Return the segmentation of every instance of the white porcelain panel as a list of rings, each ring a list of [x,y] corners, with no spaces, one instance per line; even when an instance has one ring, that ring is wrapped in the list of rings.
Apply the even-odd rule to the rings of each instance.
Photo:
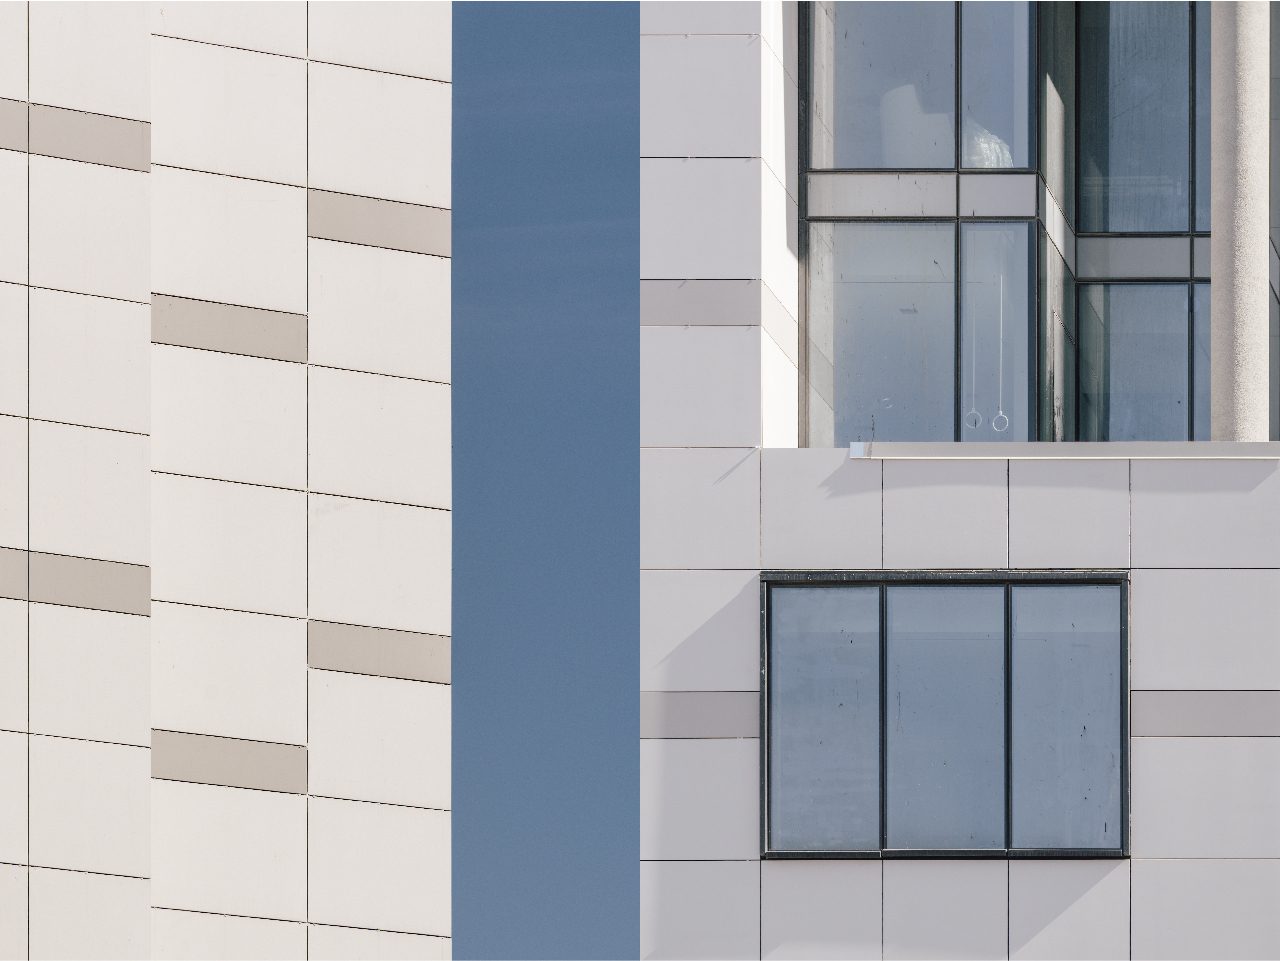
[[[760,861],[706,862],[640,862],[640,957],[647,959],[737,959],[758,957],[760,950]]]
[[[1275,644],[1275,625],[1280,622],[1280,570],[1168,570],[1148,569],[1131,572],[1130,609],[1131,686],[1135,689],[1168,690],[1215,690],[1280,689],[1280,645]]]
[[[32,736],[30,742],[30,858],[33,865],[141,877],[150,875],[150,749],[54,737]]]
[[[642,327],[640,331],[640,443],[642,447],[752,447],[761,444],[761,336],[759,327]]]
[[[888,860],[884,862],[884,959],[975,958],[1002,958],[1007,956],[1008,932],[1008,866],[1004,860]]]
[[[10,225],[9,229],[0,232],[0,281],[23,284],[28,282],[28,156],[24,153],[0,149],[0,222]]]
[[[716,739],[660,739],[640,741],[640,856],[642,860],[721,860],[750,859],[759,856],[759,740],[754,738],[724,738]]]
[[[1190,243],[1184,238],[1138,237],[1084,237],[1077,240],[1078,277],[1082,280],[1121,278],[1184,278],[1190,276]]]
[[[149,441],[145,436],[34,421],[29,426],[30,460],[30,542],[31,550],[148,565],[150,553],[150,508],[148,495]]]
[[[1134,460],[1132,466],[1132,562],[1134,567],[1280,567],[1280,464],[1273,460]]]
[[[26,416],[28,412],[28,287],[14,283],[0,282],[0,415]],[[4,152],[0,150],[0,203],[2,205]],[[3,272],[3,250],[4,240],[0,238],[0,276]],[[22,240],[25,240],[25,203],[22,224]],[[7,222],[4,211],[0,206],[0,221]],[[25,242],[23,258],[25,275]]]
[[[881,567],[881,460],[851,459],[846,449],[806,448],[791,450],[762,450],[761,483],[761,567],[768,569],[873,569]]]
[[[764,13],[759,4],[748,0],[727,0],[723,2],[687,2],[683,0],[651,0],[640,6],[640,31],[642,35],[653,34],[759,34],[763,28]]]
[[[730,571],[644,570],[640,572],[640,688],[645,691],[748,691],[759,689],[759,583],[756,571]]]
[[[35,286],[142,302],[149,302],[151,287],[151,179],[147,173],[35,155],[30,157],[29,205],[30,283]]]
[[[1192,239],[1192,268],[1194,277],[1208,279],[1211,275],[1211,237],[1197,237]],[[1270,276],[1273,287],[1280,286],[1276,281],[1277,273],[1277,256],[1272,245],[1269,255]]]
[[[1106,860],[1054,860],[1048,861],[1013,859],[1009,863],[1009,943],[1011,959],[1111,959],[1128,957],[1130,923],[1129,900],[1130,890],[1129,861]]]
[[[387,959],[446,959],[452,956],[449,938],[313,924],[308,928],[308,957],[314,961],[345,961],[352,958]]]
[[[640,503],[641,513],[641,568],[658,569],[719,568],[726,569],[759,569],[759,451],[751,449],[653,449],[641,451]]]
[[[24,549],[28,546],[28,422],[24,419],[8,416],[0,416],[0,547]]]
[[[312,797],[310,801],[309,847],[309,919],[315,922],[443,936],[450,935],[451,904],[450,817],[448,812]]]
[[[1037,214],[1036,178],[1035,174],[961,174],[959,182],[959,213],[961,217],[978,216],[1020,217],[1031,218]]]
[[[760,381],[762,446],[766,448],[796,448],[798,441],[798,394],[799,374],[794,362],[768,332],[761,330],[759,336],[761,356]]]
[[[151,911],[151,929],[152,957],[178,960],[225,959],[303,959],[307,957],[308,930],[305,924],[158,908]]]
[[[1009,461],[1009,546],[1011,568],[1118,569],[1129,566],[1129,462],[1124,460],[1016,459]]]
[[[307,633],[305,620],[212,609],[183,604],[153,603],[150,621],[150,645],[153,668],[150,695],[151,726],[159,729],[290,744],[307,743]]]
[[[879,860],[770,860],[761,863],[761,958],[787,959],[880,959],[882,946],[882,869]]]
[[[818,217],[950,217],[956,215],[956,174],[894,173],[843,173],[814,173],[809,175],[809,214]]]
[[[451,508],[451,389],[448,385],[333,369],[311,368],[308,383],[309,483],[313,491],[445,509]]]
[[[444,383],[451,381],[451,261],[447,258],[313,239],[309,241],[309,278],[308,353],[312,364],[424,379]]]
[[[1130,752],[1132,799],[1131,851],[1135,858],[1280,858],[1280,809],[1274,801],[1280,794],[1280,738],[1258,737],[1133,737]]]
[[[28,709],[28,614],[26,601],[0,597],[0,730],[21,731],[27,729]],[[0,862],[7,859],[1,854]]]
[[[309,674],[308,780],[311,794],[446,810],[450,808],[451,762],[451,689],[449,685],[336,672],[313,670]]]
[[[0,863],[0,955],[9,958],[28,958],[28,867]]]
[[[30,5],[28,35],[30,100],[37,103],[144,121],[149,119],[151,85],[149,66],[149,13],[146,2],[129,2],[107,5],[89,2],[35,3]]]
[[[152,849],[153,905],[294,921],[306,920],[307,862],[307,798],[297,795],[159,780],[152,782]]]
[[[150,427],[149,365],[150,361],[150,309],[148,305],[32,288],[29,305],[30,414],[36,418],[148,434]]]
[[[45,959],[70,958],[135,959],[150,956],[149,936],[150,882],[144,879],[108,876],[72,871],[32,868],[29,877],[29,899],[30,957]]]
[[[640,95],[643,106],[640,116],[640,149],[642,157],[752,157],[761,155],[761,81],[763,44],[758,36],[742,35],[697,36],[671,35],[640,37]]]
[[[307,17],[306,4],[290,0],[255,0],[251,2],[227,2],[220,0],[159,0],[151,4],[151,33],[302,58],[307,56]]]
[[[0,730],[0,862],[26,863],[28,859],[28,752],[28,738],[26,734]]]
[[[759,159],[694,159],[645,159],[640,161],[640,266],[642,278],[669,279],[699,278],[749,279],[761,276],[761,180],[763,173]]]
[[[310,532],[308,554],[310,616],[320,620],[446,635],[451,634],[451,518],[448,511],[312,494],[309,500]]]
[[[27,2],[9,2],[0,4],[0,97],[20,101],[28,99],[27,36],[28,29],[27,12]]]
[[[1133,860],[1132,865],[1132,958],[1137,959],[1268,958],[1280,957],[1280,914],[1274,907],[1280,900],[1280,859],[1203,860]]]
[[[451,207],[451,159],[452,87],[447,83],[312,62],[309,69],[308,176],[312,188],[443,208]]]
[[[155,474],[152,479],[153,514],[155,523],[152,593],[156,599],[273,614],[305,617],[307,593],[307,535],[306,494],[202,479]]]
[[[301,489],[307,486],[307,415],[308,375],[305,365],[217,352],[157,344],[152,346],[152,390],[153,406],[152,465],[154,470],[203,477]]]
[[[1002,460],[890,460],[884,462],[884,567],[889,569],[974,568],[1006,568],[1009,556],[1007,478],[1007,462]]]
[[[334,2],[310,6],[308,26],[309,54],[313,61],[321,61],[449,82],[452,77],[452,8],[448,2],[399,3],[395,2]]]
[[[307,67],[304,61],[208,44],[157,37],[152,40],[152,128],[151,155],[152,163],[302,186],[306,186],[307,158]]]
[[[150,723],[148,697],[151,667],[148,618],[134,615],[34,603],[29,606],[30,656],[30,730],[36,733],[143,746],[150,746]]]
[[[155,168],[150,175],[152,193],[153,289],[159,293],[302,314],[307,311],[306,244],[307,202],[305,189],[169,168]]]

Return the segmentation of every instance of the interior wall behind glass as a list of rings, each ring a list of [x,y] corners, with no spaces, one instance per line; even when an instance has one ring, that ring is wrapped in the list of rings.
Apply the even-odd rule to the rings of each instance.
[[[955,164],[955,5],[950,3],[836,2],[830,28],[833,68],[830,79],[833,150],[832,162],[836,168],[953,168]],[[815,23],[822,24],[823,14],[815,10]],[[828,95],[815,93],[815,104]]]
[[[1040,112],[1040,167],[1047,186],[1069,223],[1075,224],[1076,133],[1076,4],[1068,2],[1047,2],[1038,5]]]
[[[967,0],[961,6],[961,87],[962,131],[961,166],[969,168],[1027,168],[1031,166],[1031,138],[1034,125],[1032,118],[1031,5],[1025,2],[978,2]]]
[[[1210,232],[1211,203],[1211,2],[1197,2],[1192,5],[1195,19],[1196,64],[1195,81],[1195,184],[1196,192],[1195,215],[1195,231]],[[1273,124],[1273,152],[1275,141]]]
[[[1080,115],[1080,190],[1079,229],[1083,231],[1187,231],[1190,223],[1189,4],[1172,2],[1098,2],[1079,5]]]
[[[955,437],[955,223],[880,223],[858,222],[833,225],[834,352],[835,446],[844,446],[855,441],[953,441]]]
[[[1080,384],[1079,407],[1081,441],[1160,441],[1189,439],[1188,401],[1190,385],[1188,288],[1186,284],[1093,284],[1079,287]]]
[[[1027,223],[965,223],[961,225],[962,294],[961,299],[961,441],[1027,441],[1035,439],[1032,409],[1031,319],[1032,225]]]

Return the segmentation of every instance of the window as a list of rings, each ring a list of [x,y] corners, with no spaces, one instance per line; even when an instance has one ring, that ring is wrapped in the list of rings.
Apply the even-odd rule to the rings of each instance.
[[[1125,580],[1120,574],[993,575],[765,573],[764,856],[1124,856],[1127,851]]]

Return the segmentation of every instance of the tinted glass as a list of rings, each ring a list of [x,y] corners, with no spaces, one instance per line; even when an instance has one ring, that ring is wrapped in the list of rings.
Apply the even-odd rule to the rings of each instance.
[[[1079,4],[1080,56],[1080,191],[1079,228],[1083,231],[1186,231],[1189,226],[1190,111],[1189,106],[1189,4],[1155,2],[1095,3]]]
[[[1195,284],[1193,288],[1193,310],[1192,315],[1194,351],[1193,360],[1194,408],[1193,440],[1211,440],[1211,380],[1210,357],[1211,328],[1210,317],[1210,288],[1208,284]]]
[[[879,848],[879,590],[875,587],[805,588],[779,587],[771,589],[770,686],[770,847],[776,850],[873,850]]]
[[[830,90],[815,89],[815,103],[829,101],[830,130],[815,120],[814,157],[823,158],[828,138],[833,166],[844,168],[953,168],[955,164],[955,5],[939,3],[836,2],[831,16],[815,4],[815,88],[828,84]],[[832,70],[818,70],[816,66],[829,58]]]
[[[954,276],[955,227],[951,224],[848,223],[835,225],[833,232],[834,390],[835,445],[843,446],[853,441],[890,440],[899,441],[954,440],[955,299]]]
[[[1047,186],[1069,222],[1075,224],[1076,96],[1076,4],[1067,2],[1039,3],[1039,51],[1041,131],[1040,162]]]
[[[961,166],[969,168],[1025,168],[1031,166],[1031,61],[1030,4],[1025,2],[966,2],[961,5],[962,27],[961,31],[962,125]]]
[[[1196,192],[1195,215],[1195,231],[1210,231],[1211,193],[1211,62],[1210,2],[1192,4],[1195,18],[1196,67],[1195,84],[1195,184]]]
[[[901,849],[976,849],[1005,847],[1004,712],[1004,589],[1000,587],[891,587],[887,589],[886,846]]]
[[[1034,265],[1031,258],[1031,224],[966,223],[961,226],[962,304],[961,381],[961,441],[1026,441],[1034,439],[1030,415],[1030,278]]]
[[[1044,441],[1074,441],[1076,437],[1076,372],[1077,366],[1076,299],[1076,284],[1062,257],[1042,229],[1040,235],[1042,265],[1040,307],[1039,415],[1039,440]]]
[[[1079,317],[1080,355],[1080,439],[1094,441],[1187,440],[1190,426],[1188,419],[1189,374],[1188,289],[1186,285],[1116,285],[1081,285]]]
[[[1012,587],[1012,846],[1018,848],[1121,848],[1120,716],[1121,704],[1120,587],[1114,586],[1021,587]]]

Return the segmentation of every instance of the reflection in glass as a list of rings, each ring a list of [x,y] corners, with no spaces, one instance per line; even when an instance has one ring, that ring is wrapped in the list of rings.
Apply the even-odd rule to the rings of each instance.
[[[962,82],[962,131],[961,166],[968,168],[1026,168],[1030,166],[1031,97],[1030,4],[1026,2],[966,2],[961,6]]]
[[[1004,848],[1005,842],[1004,662],[1004,591],[1003,587],[891,587],[887,589],[886,827],[888,848],[941,849]]]
[[[1270,421],[1269,440],[1275,441],[1280,440],[1280,304],[1273,290],[1269,296],[1270,330],[1270,355],[1269,376],[1270,398]]]
[[[1076,92],[1076,4],[1068,2],[1047,2],[1038,4],[1041,133],[1040,161],[1046,184],[1070,224],[1075,224]]]
[[[1031,387],[1029,355],[1031,247],[1031,224],[967,223],[961,225],[962,304],[961,315],[961,441],[1026,441],[1034,439],[1029,416]]]
[[[1039,413],[1041,441],[1074,441],[1076,437],[1076,374],[1077,352],[1076,317],[1076,283],[1060,254],[1042,228],[1040,233],[1041,259],[1044,267],[1040,280],[1040,304]]]
[[[1079,5],[1081,159],[1079,229],[1083,231],[1186,231],[1189,223],[1189,7],[1186,2],[1098,3]]]
[[[1188,290],[1187,285],[1116,285],[1081,285],[1079,320],[1080,348],[1080,439],[1089,441],[1188,440],[1189,425]]]
[[[776,850],[876,850],[880,844],[879,765],[879,589],[875,587],[806,588],[777,586],[771,590],[770,682],[770,847]]]
[[[1210,288],[1208,284],[1201,283],[1193,285],[1193,305],[1192,316],[1194,351],[1193,357],[1194,419],[1192,440],[1211,440],[1211,380],[1210,357],[1211,329],[1210,316]]]
[[[829,164],[841,168],[953,168],[955,164],[955,5],[939,3],[840,2],[814,5],[814,167],[830,157]]]
[[[844,223],[834,225],[834,354],[835,444],[842,447],[853,441],[889,440],[898,441],[954,440],[955,331],[954,224]]]
[[[809,447],[835,447],[834,348],[835,302],[835,224],[811,221],[809,229],[808,270],[808,417]]]
[[[1195,91],[1195,184],[1196,193],[1195,230],[1205,232],[1210,231],[1211,191],[1211,57],[1210,2],[1194,3],[1196,58]]]
[[[1120,587],[1106,586],[1012,587],[1012,846],[1016,848],[1076,848],[1117,849],[1121,848],[1120,717],[1121,704]]]

